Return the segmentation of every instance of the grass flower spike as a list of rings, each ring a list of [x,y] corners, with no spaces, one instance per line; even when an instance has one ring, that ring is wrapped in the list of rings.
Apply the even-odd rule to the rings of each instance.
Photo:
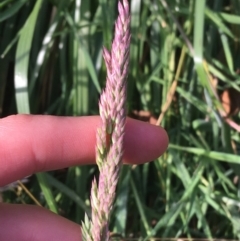
[[[108,226],[110,215],[114,200],[120,169],[122,164],[123,148],[123,140],[126,116],[126,105],[127,87],[126,82],[128,73],[130,41],[130,17],[128,0],[123,0],[118,2],[118,10],[119,14],[115,26],[115,33],[110,52],[105,47],[103,50],[103,56],[106,64],[107,74],[106,88],[101,95],[99,104],[100,114],[102,122],[102,126],[98,129],[97,134],[96,159],[100,172],[98,187],[95,178],[92,184],[91,195],[92,216],[90,221],[86,215],[85,220],[85,224],[83,224],[82,231],[83,240],[105,241],[110,240]]]

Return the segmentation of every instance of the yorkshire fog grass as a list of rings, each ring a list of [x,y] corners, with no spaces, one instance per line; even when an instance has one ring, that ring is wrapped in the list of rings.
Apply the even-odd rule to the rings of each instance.
[[[131,18],[131,46],[128,84],[127,111],[129,115],[141,116],[146,113],[163,126],[169,134],[170,144],[168,151],[154,162],[138,166],[122,166],[116,202],[113,208],[110,229],[115,234],[130,238],[172,237],[240,239],[240,178],[239,98],[240,84],[239,70],[240,66],[239,30],[240,22],[240,4],[238,0],[189,1],[185,0],[131,0],[130,6]],[[27,1],[3,0],[0,4],[0,112],[1,117],[14,113],[41,113],[57,115],[90,115],[99,113],[98,102],[101,93],[104,88],[107,70],[102,57],[102,47],[110,48],[112,42],[114,22],[117,16],[117,0],[64,1],[48,0]],[[82,166],[69,169],[63,172],[40,173],[26,186],[42,205],[80,224],[84,218],[84,213],[90,213],[90,188],[92,179],[97,173],[97,166]],[[12,189],[2,193],[5,202],[24,203],[34,203],[24,190],[18,194]]]
[[[125,131],[126,111],[127,85],[127,80],[129,63],[130,41],[130,13],[128,0],[118,1],[118,16],[114,28],[114,38],[109,52],[105,47],[103,50],[103,55],[107,70],[106,85],[105,90],[101,93],[99,105],[100,113],[102,124],[97,130],[96,153],[96,162],[100,171],[98,183],[97,184],[95,177],[92,183],[91,192],[91,206],[92,210],[91,220],[88,220],[87,214],[85,217],[85,223],[82,223],[82,234],[83,240],[90,241],[106,241],[110,240],[109,222],[115,198],[117,185],[122,164],[123,148],[123,139]]]

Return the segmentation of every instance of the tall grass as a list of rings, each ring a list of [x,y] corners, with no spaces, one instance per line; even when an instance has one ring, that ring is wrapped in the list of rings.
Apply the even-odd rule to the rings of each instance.
[[[144,238],[159,237],[218,238],[240,238],[240,156],[239,118],[240,80],[237,70],[240,66],[240,4],[238,0],[193,1],[181,0],[131,0],[131,8],[132,20],[131,24],[132,36],[128,93],[128,112],[143,110],[150,113],[168,132],[170,139],[169,149],[164,155],[153,162],[139,166],[123,166],[111,226],[115,233],[127,237]],[[2,0],[0,6],[0,117],[15,113],[40,113],[58,115],[89,115],[98,114],[98,97],[105,83],[106,70],[102,60],[102,45],[109,46],[111,42],[113,24],[116,17],[116,0],[67,1],[45,0]],[[96,169],[92,166],[70,168],[64,171],[38,174],[27,186],[42,205],[78,223],[83,219],[84,211],[89,212],[89,201],[90,181]],[[16,194],[13,190],[4,192],[4,201],[9,202],[33,202],[24,191]]]

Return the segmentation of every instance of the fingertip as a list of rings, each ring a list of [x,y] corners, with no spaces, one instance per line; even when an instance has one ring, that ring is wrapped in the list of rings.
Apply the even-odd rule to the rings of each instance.
[[[169,139],[166,131],[161,127],[149,124],[141,121],[135,120],[128,118],[126,125],[126,133],[124,141],[125,150],[124,161],[127,163],[137,164],[141,164],[147,162],[152,161],[162,155],[168,146]]]

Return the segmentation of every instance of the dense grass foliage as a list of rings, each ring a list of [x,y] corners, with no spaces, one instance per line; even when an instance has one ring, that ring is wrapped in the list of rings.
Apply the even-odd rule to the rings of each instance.
[[[154,162],[140,166],[123,166],[111,226],[115,233],[127,237],[137,238],[141,237],[240,238],[240,156],[239,118],[240,96],[240,2],[236,0],[195,1],[191,0],[131,0],[132,30],[128,92],[128,115],[146,119],[163,126],[169,132],[170,144],[168,151]],[[102,58],[102,46],[111,46],[113,24],[116,17],[116,0],[63,1],[51,0],[1,0],[0,8],[0,117],[15,113],[22,113],[62,115],[87,115],[98,114],[98,95],[105,84],[106,69]],[[4,201],[14,203],[38,203],[80,224],[85,211],[89,212],[89,193],[92,178],[96,171],[96,166],[86,167],[82,166],[49,173],[41,173],[31,178],[25,185],[36,200],[32,199],[21,186],[3,192]]]

